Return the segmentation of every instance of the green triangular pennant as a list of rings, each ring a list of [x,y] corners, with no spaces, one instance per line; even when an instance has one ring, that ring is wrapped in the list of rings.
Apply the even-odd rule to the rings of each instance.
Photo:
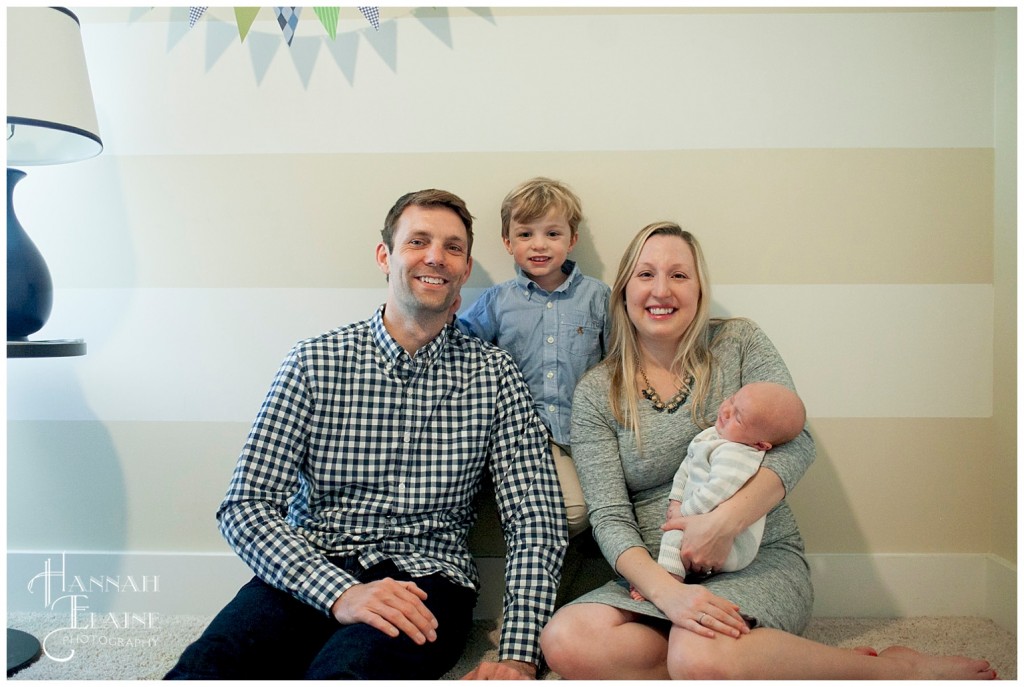
[[[337,26],[339,15],[339,7],[315,7],[314,11],[333,41],[336,38]]]
[[[235,7],[234,11],[239,32],[241,42],[244,42],[245,38],[251,27],[258,13],[260,8],[256,7]]]

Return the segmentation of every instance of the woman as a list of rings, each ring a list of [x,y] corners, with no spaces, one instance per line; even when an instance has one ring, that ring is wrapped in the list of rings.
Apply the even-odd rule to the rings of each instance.
[[[697,239],[672,223],[656,223],[641,229],[623,256],[611,295],[612,345],[607,359],[581,379],[574,397],[572,431],[575,459],[590,512],[593,533],[604,555],[623,579],[604,585],[559,610],[542,633],[542,648],[551,670],[568,679],[615,679],[950,678],[995,678],[987,662],[958,657],[932,657],[897,646],[877,654],[867,647],[848,651],[799,638],[810,618],[813,594],[801,537],[785,498],[814,459],[814,444],[806,429],[793,441],[768,451],[760,470],[733,497],[708,514],[677,519],[665,526],[686,531],[680,558],[689,573],[685,583],[676,580],[651,557],[658,548],[673,475],[686,454],[688,443],[700,430],[713,424],[719,404],[744,384],[761,380],[794,387],[786,366],[766,335],[749,320],[711,320],[707,271]],[[737,534],[767,514],[761,549],[751,565],[734,573],[718,573]],[[630,597],[630,584],[646,601]]]

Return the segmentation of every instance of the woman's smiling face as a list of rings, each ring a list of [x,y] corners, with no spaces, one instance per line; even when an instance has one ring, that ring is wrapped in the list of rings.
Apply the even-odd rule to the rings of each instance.
[[[694,254],[690,246],[680,236],[654,235],[645,242],[625,290],[627,314],[635,327],[640,342],[653,343],[678,342],[695,318],[701,295]]]

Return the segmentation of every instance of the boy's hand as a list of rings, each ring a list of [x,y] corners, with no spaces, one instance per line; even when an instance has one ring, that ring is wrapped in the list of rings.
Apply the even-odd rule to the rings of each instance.
[[[666,517],[666,520],[670,520],[681,516],[680,502],[675,500],[671,500],[670,499]]]

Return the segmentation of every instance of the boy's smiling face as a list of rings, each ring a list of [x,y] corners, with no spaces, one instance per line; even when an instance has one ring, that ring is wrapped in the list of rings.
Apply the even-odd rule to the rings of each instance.
[[[543,217],[528,223],[517,222],[514,218],[510,221],[508,238],[503,239],[506,248],[516,263],[531,280],[547,291],[552,291],[568,278],[562,271],[562,267],[577,240],[578,235],[572,232],[561,209],[553,206]]]

